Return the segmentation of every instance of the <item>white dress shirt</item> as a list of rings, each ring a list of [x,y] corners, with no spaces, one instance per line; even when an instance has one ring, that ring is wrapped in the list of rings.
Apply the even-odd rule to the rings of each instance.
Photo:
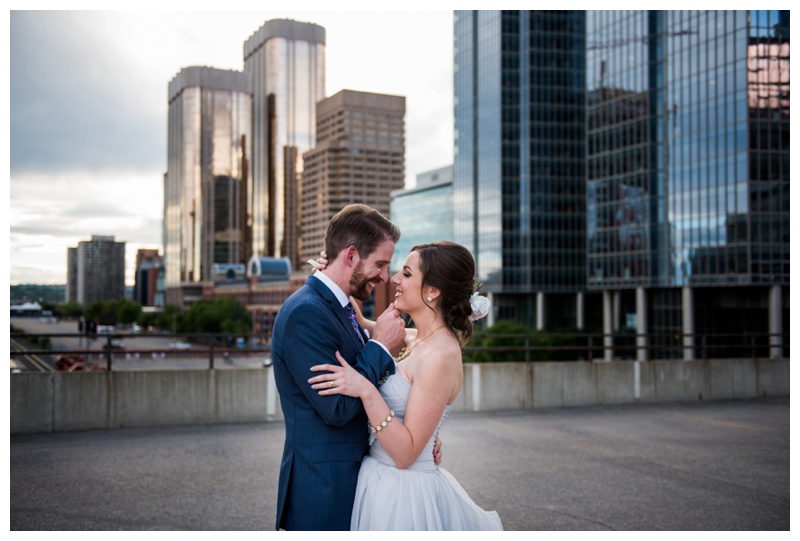
[[[332,291],[343,308],[350,302],[350,300],[340,287],[321,271],[317,271],[312,275],[317,278]],[[373,339],[369,339],[379,344],[391,357],[391,354],[385,345]],[[369,330],[364,329],[363,330],[369,338]]]

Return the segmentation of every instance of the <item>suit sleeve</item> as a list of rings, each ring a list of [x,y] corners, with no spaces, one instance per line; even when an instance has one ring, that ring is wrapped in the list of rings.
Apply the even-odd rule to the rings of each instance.
[[[320,364],[337,364],[335,354],[336,350],[363,375],[376,386],[385,377],[390,369],[393,373],[393,359],[376,343],[370,342],[358,354],[355,346],[343,345],[338,321],[331,317],[321,322],[319,305],[305,304],[296,307],[289,315],[285,328],[284,343],[293,351],[286,359],[287,368],[295,384],[308,401],[326,423],[333,426],[342,426],[351,420],[364,409],[360,399],[342,395],[320,396],[317,390],[312,389],[308,379],[321,373],[310,371],[311,367]]]
[[[393,358],[389,355],[383,347],[374,341],[370,340],[361,350],[352,364],[357,371],[377,387],[384,382],[387,377],[395,372],[395,366]]]

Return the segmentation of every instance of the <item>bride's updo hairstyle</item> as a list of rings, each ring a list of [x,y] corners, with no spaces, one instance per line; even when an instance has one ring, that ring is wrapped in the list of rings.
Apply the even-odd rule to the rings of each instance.
[[[423,287],[428,286],[437,288],[440,292],[439,301],[445,324],[450,331],[459,341],[463,348],[472,336],[473,326],[470,316],[472,311],[470,299],[475,287],[475,265],[472,254],[464,247],[449,240],[415,246],[410,250],[418,253]],[[423,301],[429,308],[433,309],[423,296]]]

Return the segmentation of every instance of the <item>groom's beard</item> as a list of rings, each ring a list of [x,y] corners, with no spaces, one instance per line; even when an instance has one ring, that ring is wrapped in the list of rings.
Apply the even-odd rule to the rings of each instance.
[[[350,294],[358,300],[365,301],[369,300],[372,291],[367,287],[371,283],[378,284],[382,281],[380,277],[367,278],[362,273],[363,263],[359,263],[359,265],[355,268],[350,280]]]

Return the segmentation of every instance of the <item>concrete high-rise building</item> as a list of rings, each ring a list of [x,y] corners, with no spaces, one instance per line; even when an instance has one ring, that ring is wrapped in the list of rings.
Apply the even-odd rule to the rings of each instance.
[[[401,237],[396,245],[390,271],[399,271],[411,249],[416,245],[443,240],[454,241],[453,220],[453,166],[444,167],[421,173],[416,176],[416,187],[393,191],[391,195],[390,220],[401,229]]]
[[[144,306],[156,306],[158,297],[158,284],[160,271],[162,267],[162,258],[157,249],[139,249],[137,252],[135,268],[135,280],[133,300]]]
[[[198,282],[209,279],[216,263],[246,263],[251,255],[251,220],[255,211],[249,199],[252,189],[249,171],[252,115],[252,80],[249,73],[202,67],[188,67],[181,70],[169,84],[168,139],[168,168],[165,177],[164,202],[164,251],[166,302],[181,304],[180,293],[181,284]]]
[[[72,293],[67,294],[67,301],[74,301],[86,306],[94,302],[101,302],[107,300],[123,299],[125,295],[125,243],[115,241],[113,236],[103,236],[93,235],[90,241],[81,241],[76,248],[68,248],[68,266],[67,291],[74,290],[75,297],[71,298]]]
[[[789,11],[665,11],[589,11],[587,16],[588,236],[587,259],[588,289],[602,292],[606,336],[618,330],[637,333],[638,356],[693,358],[701,347],[704,355],[724,355],[732,336],[747,331],[764,333],[763,355],[782,356],[781,334],[788,334],[789,244]]]
[[[454,116],[455,126],[453,180],[455,241],[469,248],[476,260],[478,276],[494,303],[491,318],[515,320],[540,329],[582,325],[580,308],[586,286],[585,81],[585,11],[456,11],[454,18]]]
[[[65,302],[77,302],[77,247],[69,247],[67,250],[67,282],[65,290]]]
[[[248,195],[252,212],[252,237],[253,255],[261,257],[288,257],[293,263],[299,259],[299,178],[303,171],[303,153],[314,147],[316,104],[325,97],[325,29],[315,24],[279,19],[268,21],[244,42],[244,70],[252,76],[253,92],[253,135],[252,192]]]
[[[301,191],[301,212],[302,240],[301,261],[317,258],[324,245],[324,237],[330,219],[347,204],[360,203],[373,207],[388,218],[390,214],[391,192],[403,188],[405,176],[404,162],[405,150],[405,97],[348,90],[344,90],[319,102],[316,113],[317,130],[316,147],[304,154],[305,169],[302,176]]]

